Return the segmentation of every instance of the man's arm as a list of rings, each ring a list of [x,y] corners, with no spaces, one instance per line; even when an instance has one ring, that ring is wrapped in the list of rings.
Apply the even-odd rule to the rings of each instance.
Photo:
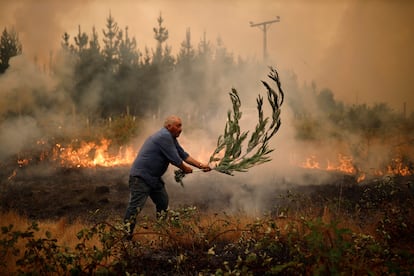
[[[205,164],[200,162],[196,160],[190,156],[188,156],[184,161],[189,164],[198,168],[201,169],[206,172],[211,170],[211,169],[208,164]]]
[[[193,171],[191,167],[187,166],[184,162],[184,160],[178,167],[187,174],[188,173],[192,173],[192,171]]]

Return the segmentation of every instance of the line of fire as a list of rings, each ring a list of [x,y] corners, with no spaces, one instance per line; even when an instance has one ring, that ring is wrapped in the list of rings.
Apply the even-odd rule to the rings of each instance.
[[[111,140],[105,138],[96,142],[80,141],[76,139],[70,143],[65,145],[57,143],[53,145],[49,145],[47,141],[39,140],[31,152],[20,153],[18,159],[15,163],[16,167],[8,178],[10,180],[17,175],[19,169],[23,169],[27,167],[34,166],[44,163],[54,167],[67,168],[86,168],[130,166],[137,151],[137,148],[130,146],[115,146],[111,144]],[[290,163],[291,166],[310,170],[321,171],[328,171],[336,172],[355,177],[358,183],[369,177],[392,175],[393,176],[408,176],[414,173],[413,163],[402,155],[396,155],[390,159],[388,163],[383,163],[381,167],[371,168],[362,168],[357,165],[353,156],[340,153],[336,153],[336,159],[327,159],[326,157],[315,154],[308,156],[304,156],[291,158]],[[199,151],[206,156],[197,156],[202,160],[207,159],[208,151],[206,149]]]

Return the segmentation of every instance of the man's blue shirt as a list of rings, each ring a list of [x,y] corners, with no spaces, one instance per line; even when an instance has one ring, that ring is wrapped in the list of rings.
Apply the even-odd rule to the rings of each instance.
[[[170,163],[176,166],[178,166],[189,156],[179,144],[176,138],[172,136],[170,132],[164,127],[152,135],[145,141],[132,165],[130,175],[142,178],[145,181],[150,185],[153,183],[158,183],[161,177],[166,171]]]

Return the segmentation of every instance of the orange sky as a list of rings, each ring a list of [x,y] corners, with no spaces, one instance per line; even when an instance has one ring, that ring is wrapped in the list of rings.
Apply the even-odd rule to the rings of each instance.
[[[271,20],[280,15],[280,22],[272,24],[268,30],[267,39],[269,55],[279,70],[289,70],[296,73],[300,81],[315,81],[318,89],[329,87],[338,99],[351,103],[360,103],[387,102],[397,110],[401,110],[405,101],[409,112],[414,111],[414,85],[410,78],[414,61],[414,20],[412,14],[414,10],[414,1],[358,0],[317,0],[313,1],[299,0],[197,0],[83,0],[60,1],[56,0],[0,0],[0,29],[14,27],[19,33],[24,53],[29,56],[37,56],[39,60],[47,60],[50,52],[59,47],[62,34],[66,31],[73,37],[77,32],[78,25],[89,35],[94,24],[101,36],[107,17],[110,11],[121,29],[128,26],[130,34],[137,39],[139,49],[143,51],[145,47],[154,48],[153,29],[157,24],[156,20],[161,12],[170,36],[168,42],[174,53],[178,51],[181,43],[185,38],[186,29],[191,28],[192,43],[196,46],[206,31],[207,39],[215,44],[217,37],[221,37],[226,47],[236,56],[258,60],[262,60],[263,34],[260,29],[250,27],[249,21],[258,22]]]

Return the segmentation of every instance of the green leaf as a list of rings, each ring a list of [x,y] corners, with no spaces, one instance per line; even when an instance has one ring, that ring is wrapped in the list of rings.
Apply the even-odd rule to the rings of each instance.
[[[281,125],[280,115],[282,106],[284,99],[284,94],[281,87],[281,83],[277,71],[271,67],[268,76],[271,80],[275,81],[278,89],[277,93],[266,81],[261,81],[267,90],[267,98],[273,114],[269,117],[264,118],[263,107],[263,97],[259,94],[256,100],[258,113],[258,121],[254,130],[248,140],[245,152],[243,152],[243,146],[250,131],[241,132],[239,121],[242,116],[242,112],[240,112],[241,102],[237,91],[234,87],[229,94],[232,104],[232,110],[227,111],[227,121],[224,130],[224,134],[219,136],[217,142],[217,147],[213,152],[209,160],[217,163],[215,170],[232,176],[234,171],[246,172],[251,167],[267,162],[271,161],[270,154],[275,149],[268,149],[268,143],[272,136],[276,134]],[[221,157],[217,156],[224,151],[224,156]],[[267,124],[271,121],[270,125]]]

